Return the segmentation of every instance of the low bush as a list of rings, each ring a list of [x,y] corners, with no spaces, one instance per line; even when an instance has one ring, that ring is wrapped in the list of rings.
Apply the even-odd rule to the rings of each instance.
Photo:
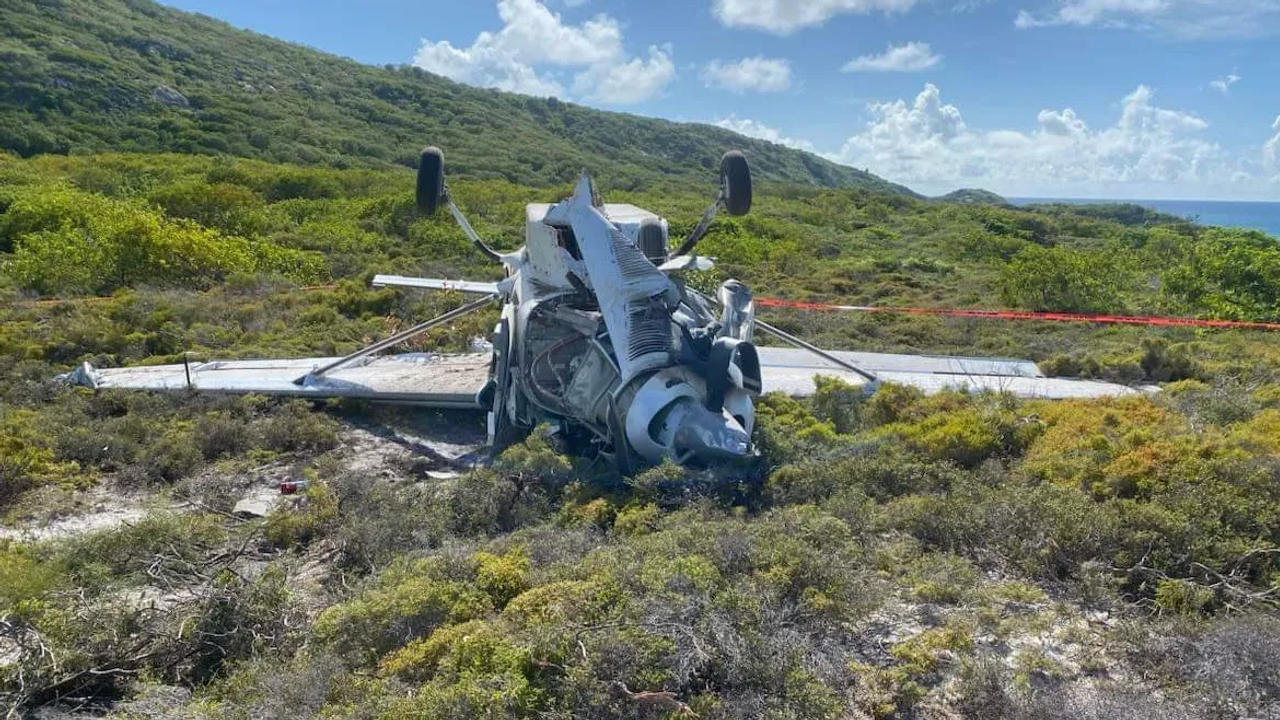
[[[302,494],[276,508],[268,518],[265,533],[267,539],[278,547],[285,548],[307,545],[313,540],[333,530],[339,520],[339,500],[337,495],[327,483],[318,481],[313,473],[309,478],[310,483]]]
[[[321,413],[313,412],[309,402],[302,400],[286,401],[277,411],[259,421],[257,429],[261,434],[264,447],[281,452],[307,451],[318,452],[334,448],[338,443],[338,422]]]
[[[143,282],[172,286],[205,287],[234,273],[259,271],[283,273],[303,282],[314,282],[324,275],[321,259],[261,242],[252,242],[233,236],[228,238],[188,220],[171,220],[135,204],[59,186],[44,186],[14,200],[0,219],[0,236],[12,237],[13,255],[4,270],[22,286],[45,294],[101,294]]]

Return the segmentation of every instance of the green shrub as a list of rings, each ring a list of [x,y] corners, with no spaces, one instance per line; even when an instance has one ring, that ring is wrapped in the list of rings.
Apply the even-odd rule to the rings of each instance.
[[[814,378],[816,390],[813,400],[813,413],[817,418],[831,423],[837,433],[851,433],[861,426],[862,403],[866,394],[862,387],[852,385],[839,379],[819,375]]]
[[[207,413],[196,419],[193,431],[193,437],[205,461],[212,461],[222,457],[236,455],[246,450],[252,444],[249,429],[244,419],[233,416],[228,413]]]
[[[1214,602],[1215,597],[1213,589],[1188,581],[1177,579],[1163,579],[1157,583],[1154,595],[1155,604],[1163,611],[1183,615],[1197,615],[1203,612]]]
[[[330,486],[311,477],[311,482],[300,497],[277,507],[268,518],[265,533],[268,540],[278,547],[285,548],[307,544],[332,529],[339,516],[338,497]]]
[[[613,524],[612,529],[614,533],[624,536],[638,535],[653,531],[657,527],[662,511],[655,505],[650,503],[641,505],[630,505],[619,511]]]
[[[252,237],[261,234],[266,228],[266,219],[263,210],[263,201],[256,193],[242,186],[224,183],[207,183],[198,181],[171,185],[155,189],[148,195],[148,199],[160,207],[168,217],[189,219],[207,228],[214,229],[226,235]]]
[[[916,409],[924,399],[924,393],[920,389],[910,386],[891,383],[885,383],[880,386],[868,401],[864,416],[870,426],[879,426],[917,417]]]
[[[171,220],[136,204],[62,187],[46,187],[17,199],[0,219],[0,236],[13,237],[14,254],[4,269],[23,287],[47,294],[101,294],[140,283],[203,288],[232,274],[256,271],[287,272],[306,282],[319,278],[317,259],[263,243],[251,243],[235,236],[225,236],[184,219]]]
[[[246,660],[276,651],[293,650],[300,616],[293,608],[286,575],[279,567],[268,568],[250,581],[233,572],[223,571],[213,582],[213,588],[192,628],[189,642],[195,648],[188,673],[190,680],[200,683],[207,682],[233,663]]]
[[[136,521],[111,528],[69,537],[53,544],[53,561],[65,567],[75,585],[91,593],[107,588],[125,585],[141,578],[163,583],[185,575],[196,561],[203,561],[205,554],[227,541],[228,534],[220,516],[189,513],[153,512]]]
[[[23,618],[32,616],[40,610],[41,602],[51,592],[68,581],[57,564],[44,561],[25,547],[0,540],[0,616]]]
[[[347,602],[328,608],[316,620],[313,631],[317,640],[345,657],[370,664],[389,651],[399,647],[416,637],[425,637],[438,627],[484,617],[494,610],[491,598],[470,582],[443,578],[439,562],[419,561],[395,564],[379,575],[371,586]]]
[[[164,434],[156,443],[148,447],[138,470],[140,479],[151,482],[161,482],[172,483],[185,477],[197,468],[203,459],[200,448],[189,428],[176,428]]]
[[[46,446],[47,438],[42,437],[35,425],[36,412],[29,410],[13,410],[0,408],[0,507],[10,503],[25,491],[43,482],[51,482],[74,478],[78,474],[79,466],[72,462],[59,462],[52,448]]]
[[[282,452],[307,451],[322,451],[335,447],[338,443],[338,423],[322,413],[313,410],[306,400],[291,400],[286,402],[258,423],[265,448]]]
[[[1095,312],[1115,311],[1121,307],[1121,300],[1129,282],[1130,271],[1118,258],[1116,253],[1104,250],[1090,252],[1059,247],[1048,248],[1030,244],[1019,251],[1002,270],[1000,296],[1009,305],[1040,311]]]
[[[566,527],[588,527],[606,531],[612,525],[617,514],[617,508],[605,498],[596,498],[583,502],[567,502],[561,506],[559,514],[559,522]]]
[[[420,682],[427,681],[439,673],[455,675],[496,674],[512,671],[523,674],[531,669],[528,651],[515,648],[505,640],[506,633],[484,621],[473,620],[438,629],[425,638],[420,638],[387,656],[380,664],[380,672]]]
[[[491,598],[495,607],[501,609],[513,598],[528,589],[527,575],[529,568],[529,559],[522,549],[514,548],[500,556],[482,552],[475,555],[473,559],[476,564],[476,585]]]
[[[992,457],[1018,454],[1043,430],[1039,422],[1028,422],[1014,413],[984,401],[974,401],[973,406],[946,412],[936,412],[916,422],[899,422],[884,426],[875,431],[877,436],[899,439],[918,452],[935,459],[951,461],[966,467],[973,467]]]
[[[946,491],[963,474],[950,463],[925,460],[889,446],[872,453],[836,459],[782,466],[768,478],[767,487],[771,499],[777,504],[820,503],[850,489],[856,489],[868,496],[881,500],[908,494]]]

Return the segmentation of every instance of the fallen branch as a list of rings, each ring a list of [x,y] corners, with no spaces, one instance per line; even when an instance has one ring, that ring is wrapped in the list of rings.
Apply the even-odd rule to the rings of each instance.
[[[670,691],[631,691],[621,680],[614,680],[612,685],[621,690],[628,699],[642,703],[655,705],[665,710],[675,712],[684,717],[695,718],[699,716],[685,703],[677,699],[675,693]]]

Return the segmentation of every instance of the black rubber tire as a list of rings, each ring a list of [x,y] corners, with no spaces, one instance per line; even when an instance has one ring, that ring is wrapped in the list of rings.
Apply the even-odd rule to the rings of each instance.
[[[433,215],[442,203],[444,196],[444,168],[443,153],[436,147],[427,147],[422,150],[417,171],[416,194],[416,203],[418,211],[422,214],[428,216]]]
[[[750,170],[745,155],[740,151],[735,150],[726,153],[722,158],[720,169],[722,186],[725,190],[725,204],[728,214],[732,216],[741,216],[747,214],[750,209],[752,201],[752,184]]]

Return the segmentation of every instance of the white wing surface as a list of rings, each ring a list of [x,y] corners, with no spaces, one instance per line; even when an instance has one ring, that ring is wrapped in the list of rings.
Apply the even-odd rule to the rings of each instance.
[[[356,398],[382,402],[448,408],[479,409],[483,407],[479,397],[488,383],[491,354],[487,353],[455,354],[413,354],[364,357],[317,377],[311,372],[338,358],[308,358],[265,360],[243,360],[98,369],[86,364],[58,379],[88,387],[223,394],[256,394],[313,398]]]

